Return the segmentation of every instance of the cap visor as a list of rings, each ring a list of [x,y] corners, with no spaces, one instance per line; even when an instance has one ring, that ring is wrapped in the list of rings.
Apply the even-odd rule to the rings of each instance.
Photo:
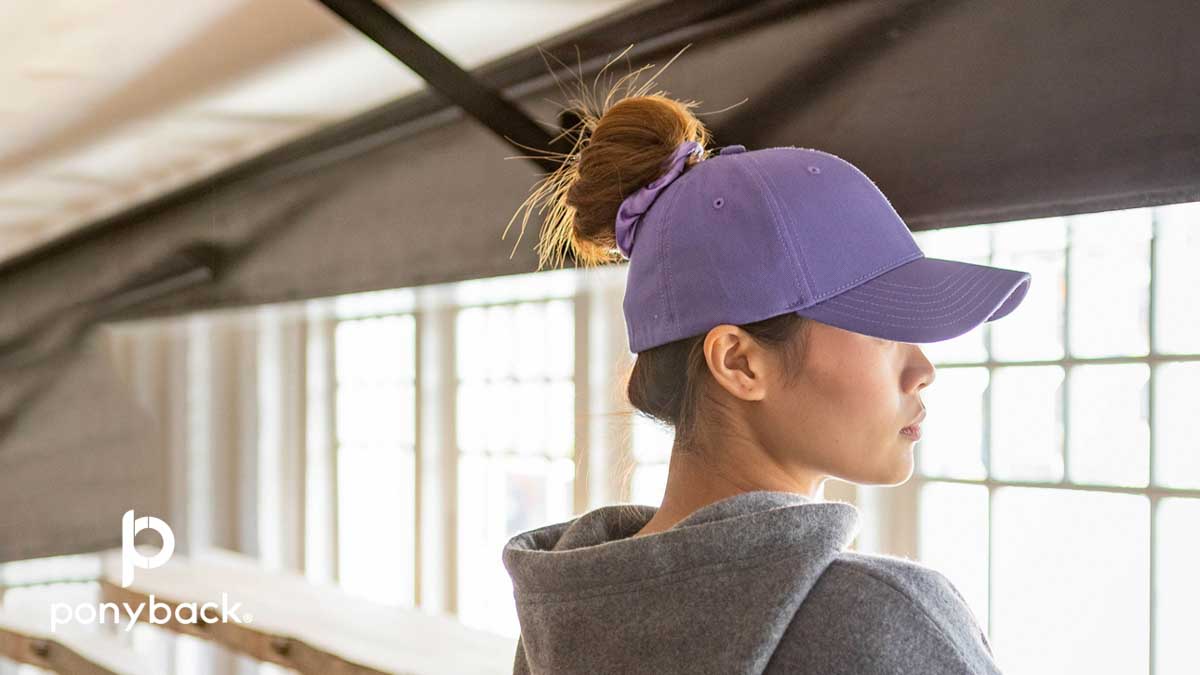
[[[1028,272],[944,259],[921,257],[886,272],[843,292],[795,313],[850,331],[896,341],[919,343],[936,342],[956,337],[987,321],[993,321],[1007,315],[1019,305],[1027,293],[1031,278]]]

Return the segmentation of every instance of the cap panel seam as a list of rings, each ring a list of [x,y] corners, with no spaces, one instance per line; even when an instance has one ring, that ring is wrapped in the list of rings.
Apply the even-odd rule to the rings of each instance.
[[[801,247],[793,246],[793,253],[800,258],[800,263],[798,266],[804,282],[807,286],[807,297],[814,297],[816,285],[810,274],[810,267],[807,258],[806,251]],[[758,165],[765,181],[769,182],[773,188],[778,186],[772,174],[761,170],[761,165]],[[769,191],[769,193],[773,201],[778,205],[778,201],[773,190]],[[795,244],[795,239],[792,237],[792,243]],[[779,225],[782,226],[782,218]]]
[[[627,320],[626,325],[627,335],[630,351],[636,353],[634,348],[637,344],[639,338],[639,334],[637,328],[632,321]],[[630,290],[628,283],[628,278],[632,262],[627,262],[626,277],[626,285],[622,304],[624,313],[624,303],[628,301]]]
[[[660,295],[667,314],[666,320],[668,324],[668,340],[663,341],[661,333],[657,334],[661,345],[678,338],[678,318],[674,308],[670,256],[670,237],[671,229],[674,224],[673,214],[675,205],[678,200],[681,187],[679,183],[695,165],[685,165],[684,171],[677,177],[674,186],[676,190],[666,190],[665,198],[667,202],[663,204],[662,231],[659,238],[659,263],[662,267],[663,280]]]
[[[811,282],[807,279],[802,262],[796,258],[800,253],[794,249],[784,237],[782,228],[783,222],[780,210],[773,193],[768,187],[762,175],[761,167],[753,156],[747,155],[749,162],[746,173],[757,183],[764,196],[764,200],[774,217],[774,228],[781,245],[788,253],[793,265],[793,276],[796,286],[796,290],[800,295],[799,302],[803,303],[805,296],[812,297]]]

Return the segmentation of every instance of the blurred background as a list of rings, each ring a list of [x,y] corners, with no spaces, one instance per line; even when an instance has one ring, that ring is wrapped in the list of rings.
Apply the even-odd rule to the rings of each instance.
[[[665,483],[672,431],[631,412],[623,388],[631,362],[622,315],[625,266],[535,271],[536,217],[520,241],[504,227],[546,165],[513,143],[520,138],[548,149],[565,125],[562,83],[605,76],[675,59],[656,80],[674,97],[700,99],[719,145],[819,147],[856,163],[887,193],[927,255],[1029,271],[1034,278],[1024,304],[1006,319],[923,349],[938,367],[912,479],[897,487],[865,487],[830,480],[823,496],[858,506],[863,527],[851,548],[914,558],[943,571],[965,595],[1006,673],[1185,674],[1200,670],[1192,617],[1200,596],[1200,124],[1194,3],[1048,2],[486,2],[215,0],[185,4],[132,1],[25,4],[1,8],[0,262],[0,673],[69,672],[255,673],[324,671],[337,658],[362,672],[510,672],[519,626],[500,550],[511,535],[619,501],[658,505]],[[245,634],[150,625],[85,627],[57,636],[42,630],[52,602],[96,603],[118,592],[107,570],[127,508],[170,523],[182,574],[142,577],[162,598],[204,598],[228,581],[260,603],[263,621]],[[339,618],[344,635],[320,622],[316,606]]]

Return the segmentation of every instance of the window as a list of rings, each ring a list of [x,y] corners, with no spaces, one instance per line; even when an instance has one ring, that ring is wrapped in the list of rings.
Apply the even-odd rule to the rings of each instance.
[[[1034,278],[1025,301],[1013,314],[958,338],[923,346],[939,372],[923,397],[928,409],[927,432],[917,446],[918,468],[913,480],[919,492],[919,557],[953,579],[988,632],[1002,669],[1018,672],[1080,672],[1163,675],[1190,672],[1195,668],[1191,613],[1200,599],[1200,539],[1200,271],[1200,203],[921,232],[915,235],[925,254],[1030,271]]]
[[[458,490],[458,617],[466,624],[516,637],[519,633],[511,582],[499,554],[510,537],[522,531],[570,519],[575,511],[575,391],[574,387],[575,347],[574,311],[571,299],[553,299],[461,308],[456,319]]]
[[[1200,218],[1200,203],[917,233],[927,255],[1031,271],[1030,293],[1014,314],[955,339],[922,346],[938,367],[938,377],[923,397],[930,412],[912,480],[887,492],[912,491],[917,511],[886,509],[880,536],[890,551],[905,549],[950,576],[974,610],[1007,672],[1183,673],[1192,659],[1189,611],[1200,602],[1194,571],[1200,560],[1200,344]],[[455,510],[456,536],[420,551],[429,575],[450,574],[451,596],[463,623],[514,637],[519,633],[510,580],[499,555],[508,539],[518,532],[570,519],[602,500],[658,505],[664,491],[673,431],[635,412],[617,425],[613,406],[624,407],[614,362],[628,354],[619,314],[624,270],[615,268],[599,288],[582,291],[573,270],[451,285],[428,295],[445,304],[337,324],[339,555],[343,585],[394,604],[412,604],[414,571],[415,332],[421,326],[422,340],[447,341],[430,381],[440,393],[419,406],[452,412],[447,447],[422,447],[422,456],[445,470],[447,510]],[[609,475],[628,467],[631,481],[614,490]],[[575,478],[584,455],[591,457],[588,486]],[[576,390],[577,372],[590,374],[585,389]],[[575,428],[579,410],[593,429]],[[577,457],[576,438],[592,444]],[[876,509],[863,505],[869,522]]]
[[[411,606],[415,604],[415,320],[410,314],[339,321],[336,330],[337,528],[338,577],[344,591],[388,605]]]
[[[633,415],[633,426],[632,449],[634,464],[630,482],[630,502],[659,507],[665,493],[669,463],[674,437],[674,429],[636,411]]]

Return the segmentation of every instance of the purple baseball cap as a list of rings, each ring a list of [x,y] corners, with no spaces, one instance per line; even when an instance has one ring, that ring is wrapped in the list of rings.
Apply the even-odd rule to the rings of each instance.
[[[623,305],[631,353],[703,333],[717,325],[748,323],[791,312],[853,332],[901,342],[925,343],[946,340],[1011,313],[1026,295],[1032,275],[1027,272],[925,256],[887,198],[860,169],[833,154],[809,148],[777,147],[748,151],[741,145],[726,146],[705,160],[701,144],[691,140],[678,146],[662,176],[624,199],[616,219],[617,247],[630,262]],[[702,160],[687,164],[693,154]]]

